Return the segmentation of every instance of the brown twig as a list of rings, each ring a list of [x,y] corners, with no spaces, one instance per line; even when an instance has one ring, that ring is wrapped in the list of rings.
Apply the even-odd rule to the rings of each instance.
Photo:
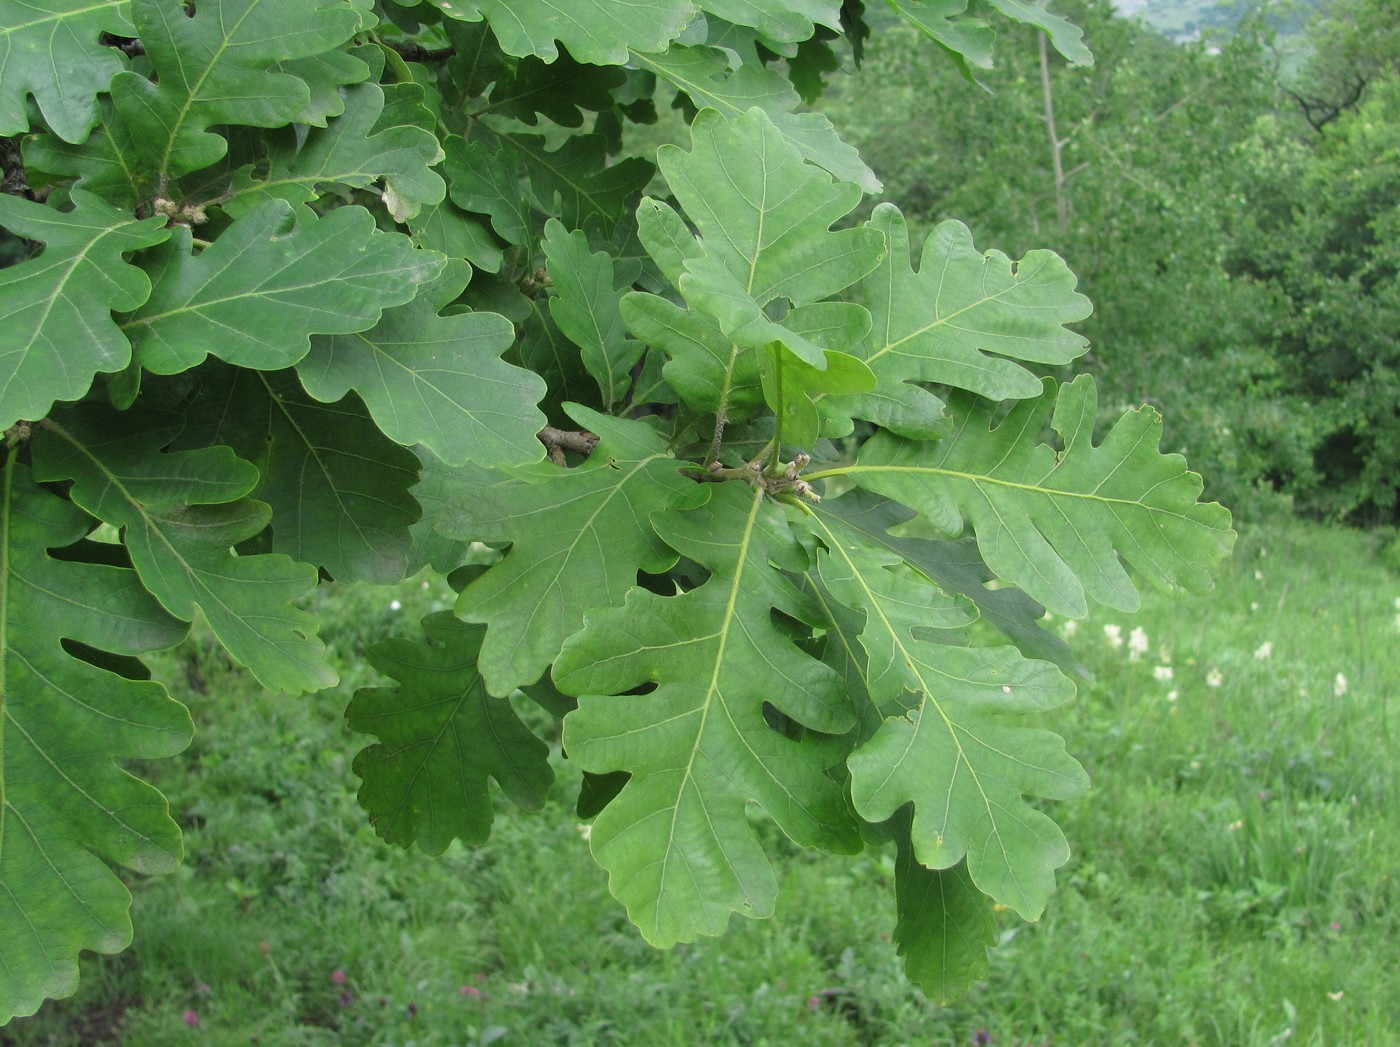
[[[565,452],[569,450],[586,458],[595,450],[599,442],[599,438],[596,434],[586,431],[569,431],[561,430],[546,425],[537,435],[539,440],[543,443],[552,462],[561,466],[566,465]]]

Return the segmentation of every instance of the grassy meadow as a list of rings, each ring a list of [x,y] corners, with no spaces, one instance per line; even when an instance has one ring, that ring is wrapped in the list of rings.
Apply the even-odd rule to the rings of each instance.
[[[1074,850],[1045,918],[1029,926],[1006,914],[990,977],[955,1006],[935,1007],[906,983],[891,943],[893,853],[874,851],[850,860],[807,856],[768,832],[784,891],[774,920],[733,922],[728,936],[659,953],[639,941],[586,853],[585,829],[562,796],[534,816],[501,803],[491,844],[430,859],[381,844],[355,804],[351,760],[367,739],[347,731],[341,714],[351,689],[379,681],[363,661],[364,646],[392,630],[411,635],[421,614],[450,605],[451,591],[415,581],[395,590],[329,587],[317,599],[345,678],[339,690],[300,699],[264,694],[207,641],[193,640],[157,667],[193,711],[200,733],[181,758],[133,769],[164,789],[186,834],[187,860],[175,876],[133,878],[135,947],[118,957],[85,957],[80,992],[0,1031],[3,1045],[339,1045],[958,1044],[1380,1045],[1400,1043],[1400,902],[1395,751],[1400,725],[1400,579],[1380,551],[1386,537],[1287,521],[1246,527],[1216,594],[1177,603],[1152,595],[1136,616],[1097,610],[1086,622],[1064,623],[1093,677],[1075,704],[1050,719],[1095,779],[1089,797],[1054,807]],[[573,786],[576,772],[556,758],[561,782]]]

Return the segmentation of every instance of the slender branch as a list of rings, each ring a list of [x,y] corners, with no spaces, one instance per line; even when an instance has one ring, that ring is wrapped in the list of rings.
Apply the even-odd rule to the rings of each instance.
[[[1062,150],[1068,140],[1059,138],[1056,128],[1046,34],[1041,33],[1039,39],[1041,76],[1046,124],[1051,148],[1055,190],[1057,222],[1062,229],[1068,222],[1068,202],[1065,192],[1065,179]]]

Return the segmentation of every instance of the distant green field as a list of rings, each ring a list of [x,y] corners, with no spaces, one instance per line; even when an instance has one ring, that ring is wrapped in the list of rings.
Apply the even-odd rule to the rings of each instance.
[[[1075,850],[1044,920],[1030,927],[1007,914],[991,977],[953,1008],[934,1007],[905,982],[888,938],[894,910],[867,902],[892,880],[892,854],[813,859],[766,830],[771,850],[785,856],[779,914],[769,922],[736,921],[727,937],[657,953],[639,942],[586,854],[585,829],[562,798],[535,817],[502,808],[491,845],[429,861],[381,845],[354,804],[350,759],[366,740],[343,729],[341,711],[350,688],[371,682],[363,645],[388,628],[408,632],[422,613],[447,605],[451,592],[409,584],[395,591],[333,588],[323,597],[346,682],[339,692],[298,699],[263,694],[204,640],[194,640],[160,666],[193,709],[201,733],[182,758],[135,769],[165,789],[187,834],[187,862],[174,877],[133,881],[136,946],[117,958],[86,958],[80,993],[0,1032],[3,1044],[262,1045],[826,1044],[1394,1045],[1400,1022],[1394,958],[1400,954],[1400,842],[1395,834],[1396,748],[1400,735],[1400,580],[1378,553],[1382,537],[1289,522],[1246,529],[1217,594],[1176,604],[1153,596],[1136,617],[1100,612],[1068,629],[1096,680],[1055,724],[1095,778],[1089,798],[1053,807]],[[576,777],[555,755],[562,781]]]

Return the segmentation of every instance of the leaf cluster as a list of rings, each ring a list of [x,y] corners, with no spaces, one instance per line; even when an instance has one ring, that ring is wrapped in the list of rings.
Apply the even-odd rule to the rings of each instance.
[[[514,712],[522,693],[562,720],[563,752],[583,770],[593,853],[645,938],[663,946],[773,911],[777,883],[753,819],[767,816],[794,842],[843,854],[892,840],[898,850],[896,942],[915,981],[943,1000],[985,972],[994,905],[1037,918],[1068,848],[1038,801],[1076,796],[1088,779],[1039,715],[1071,698],[1073,657],[1039,622],[1045,609],[1083,615],[1089,598],[1128,610],[1138,599],[1128,568],[1166,590],[1203,589],[1234,535],[1180,457],[1159,453],[1156,411],[1129,411],[1096,443],[1097,400],[1089,378],[1061,386],[1043,376],[1086,350],[1070,327],[1090,310],[1058,256],[979,251],[961,223],[939,225],[913,261],[904,218],[892,204],[852,219],[876,177],[802,99],[868,30],[860,5],[827,0],[432,0],[197,0],[117,0],[81,8],[0,0],[0,135],[21,141],[22,164],[0,198],[0,225],[32,248],[0,277],[0,426],[5,430],[0,647],[0,1019],[72,990],[79,950],[117,951],[130,941],[126,888],[110,866],[164,872],[180,859],[179,833],[161,797],[118,766],[174,752],[190,738],[189,718],[138,659],[180,641],[196,616],[265,687],[296,696],[337,682],[303,598],[322,578],[386,584],[431,565],[459,588],[456,609],[424,620],[422,640],[386,639],[368,659],[392,684],[357,692],[348,724],[376,739],[355,759],[361,802],[384,839],[433,853],[490,834],[490,778],[521,807],[539,807],[552,784],[548,747]],[[993,30],[959,3],[890,3],[970,74],[987,62]],[[670,95],[690,118],[689,144],[633,156],[630,131]],[[1076,29],[1035,4],[994,0],[1001,14],[1044,30],[1071,61],[1089,60]]]

